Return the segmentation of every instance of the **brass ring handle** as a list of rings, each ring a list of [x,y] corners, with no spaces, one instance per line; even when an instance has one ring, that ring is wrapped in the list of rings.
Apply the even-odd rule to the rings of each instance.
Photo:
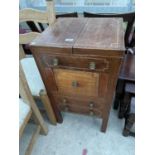
[[[79,84],[78,83],[77,81],[72,81],[72,87],[77,88]]]
[[[93,109],[92,108],[94,107],[94,103],[92,102],[89,103],[89,108]]]
[[[60,61],[56,58],[54,58],[53,60],[53,64],[52,62],[53,66],[58,66],[59,62]]]
[[[96,65],[95,62],[90,62],[89,65],[89,69],[91,70],[95,70],[96,69]]]
[[[67,103],[67,101],[64,97],[63,102],[63,103]]]

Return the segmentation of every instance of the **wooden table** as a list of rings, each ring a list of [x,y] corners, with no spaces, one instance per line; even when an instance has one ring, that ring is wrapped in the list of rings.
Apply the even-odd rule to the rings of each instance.
[[[60,111],[64,111],[93,116],[102,118],[102,122],[101,131],[105,132],[107,127],[108,120],[117,81],[119,73],[119,69],[123,59],[125,51],[124,42],[123,20],[120,18],[64,18],[58,20],[52,28],[48,28],[37,38],[31,43],[31,49],[46,87],[48,95],[50,99],[56,115],[57,121],[61,123],[63,119]]]

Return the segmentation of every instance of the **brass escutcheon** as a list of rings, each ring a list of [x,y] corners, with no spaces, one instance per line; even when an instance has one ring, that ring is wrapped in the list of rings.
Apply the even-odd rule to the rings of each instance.
[[[92,109],[93,109],[94,105],[94,103],[92,102],[89,103],[89,108]]]
[[[96,69],[96,66],[95,62],[90,62],[89,65],[89,69],[94,70]]]
[[[72,81],[72,87],[77,88],[78,86],[78,82],[76,81]]]
[[[57,58],[54,58],[53,61],[53,66],[58,66],[58,62],[59,62]]]

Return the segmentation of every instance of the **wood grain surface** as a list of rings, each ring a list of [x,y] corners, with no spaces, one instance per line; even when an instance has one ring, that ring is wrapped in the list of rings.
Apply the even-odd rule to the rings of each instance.
[[[75,71],[59,69],[54,69],[54,74],[56,82],[58,88],[58,92],[62,93],[63,94],[75,95],[86,96],[98,96],[98,90],[99,78],[99,74],[97,73],[86,72],[80,71]],[[73,86],[74,83],[77,83],[77,86]]]
[[[89,18],[79,18],[75,19],[71,18],[64,18],[57,21],[53,28],[48,28],[43,32],[41,36],[35,39],[31,44],[31,49],[34,56],[45,85],[57,118],[58,122],[62,122],[62,116],[60,111],[65,111],[101,117],[103,119],[101,129],[101,131],[105,132],[107,127],[109,115],[114,95],[116,85],[122,61],[124,57],[124,31],[122,25],[123,20],[119,18],[115,19],[116,18],[95,18],[97,19]]]

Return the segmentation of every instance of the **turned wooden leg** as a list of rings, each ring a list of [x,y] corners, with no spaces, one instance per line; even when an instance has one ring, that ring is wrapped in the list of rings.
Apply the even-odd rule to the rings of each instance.
[[[42,102],[44,106],[49,119],[51,123],[51,124],[56,125],[57,122],[56,119],[52,106],[50,103],[50,101],[45,90],[41,90],[40,93],[40,97]]]
[[[127,137],[128,136],[129,136],[131,132],[130,131],[135,122],[135,114],[132,113],[128,115],[125,120],[125,124],[123,132],[123,136]]]

